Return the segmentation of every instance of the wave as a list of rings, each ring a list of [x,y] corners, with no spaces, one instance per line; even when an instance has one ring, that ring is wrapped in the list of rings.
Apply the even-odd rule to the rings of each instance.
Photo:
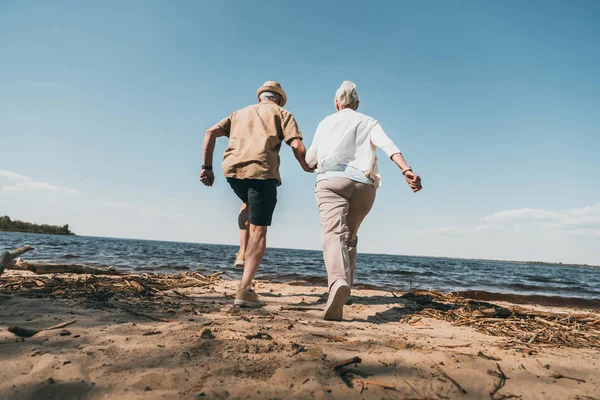
[[[60,258],[67,259],[81,258],[81,256],[74,255],[72,254],[65,254]]]

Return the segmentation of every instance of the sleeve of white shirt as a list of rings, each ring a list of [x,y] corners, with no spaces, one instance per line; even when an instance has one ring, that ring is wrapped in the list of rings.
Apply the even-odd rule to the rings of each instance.
[[[401,152],[391,139],[386,134],[380,124],[377,121],[375,125],[371,130],[370,134],[371,142],[377,147],[384,151],[387,156],[390,157],[393,155]]]
[[[315,133],[312,143],[307,152],[306,155],[305,159],[309,167],[313,167],[317,166],[318,162],[317,150],[318,146],[318,142],[321,124],[319,124]]]

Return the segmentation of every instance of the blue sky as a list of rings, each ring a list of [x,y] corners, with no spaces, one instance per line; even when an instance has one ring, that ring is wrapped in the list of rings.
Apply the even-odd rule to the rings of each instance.
[[[423,179],[424,191],[413,195],[393,164],[384,158],[379,164],[384,181],[374,208],[360,231],[362,252],[576,262],[600,264],[600,111],[600,4],[596,1],[527,2],[437,1],[408,2],[176,1],[79,2],[5,1],[0,3],[0,134],[3,150],[0,159],[0,213],[28,221],[70,225],[77,234],[235,244],[237,200],[220,175],[214,188],[204,188],[198,181],[204,130],[228,114],[255,101],[255,89],[266,80],[279,80],[290,97],[286,108],[294,114],[309,145],[319,120],[334,112],[332,97],[342,80],[357,82],[362,111],[378,119]],[[283,180],[269,246],[319,248],[319,222],[312,190],[315,177],[301,171],[289,148],[281,151]],[[225,138],[216,146],[216,161],[226,146]]]

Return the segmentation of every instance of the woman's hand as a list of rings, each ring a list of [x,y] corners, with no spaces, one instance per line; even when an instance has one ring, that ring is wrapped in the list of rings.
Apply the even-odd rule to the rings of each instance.
[[[421,190],[422,188],[421,182],[421,178],[415,173],[411,170],[409,170],[404,173],[404,176],[407,182],[411,188],[415,193]]]

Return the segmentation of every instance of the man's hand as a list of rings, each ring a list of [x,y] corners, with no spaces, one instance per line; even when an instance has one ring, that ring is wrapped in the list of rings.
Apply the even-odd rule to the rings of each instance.
[[[411,188],[415,193],[421,190],[422,188],[421,182],[421,178],[417,174],[412,171],[409,170],[404,173],[404,176],[407,182]]]
[[[200,174],[200,180],[205,186],[209,186],[209,187],[213,185],[215,178],[214,174],[212,170],[207,170],[203,169]]]
[[[312,167],[308,166],[308,164],[307,164],[303,166],[302,166],[304,171],[309,173],[313,173],[316,169],[316,166]]]

